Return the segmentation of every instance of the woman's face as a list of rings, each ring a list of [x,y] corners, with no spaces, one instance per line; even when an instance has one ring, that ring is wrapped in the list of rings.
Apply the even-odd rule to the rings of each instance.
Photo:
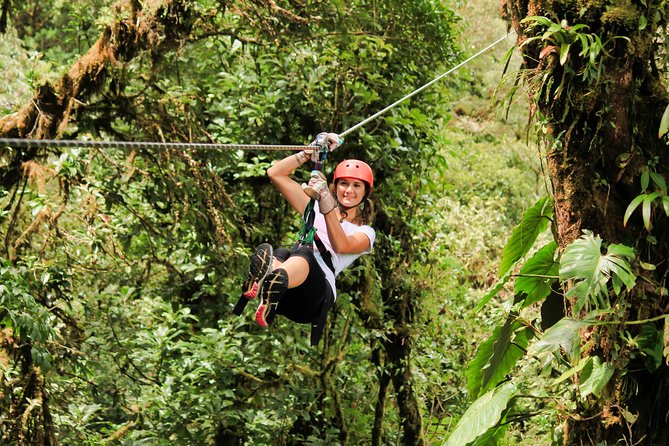
[[[355,207],[361,202],[365,194],[365,183],[357,179],[345,177],[338,180],[336,187],[337,198],[340,204],[346,207]]]

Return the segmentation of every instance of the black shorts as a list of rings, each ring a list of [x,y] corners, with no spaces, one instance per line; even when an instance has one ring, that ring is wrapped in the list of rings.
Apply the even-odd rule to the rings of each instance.
[[[283,262],[294,255],[304,258],[309,266],[309,273],[303,283],[297,287],[288,289],[277,306],[277,314],[281,314],[298,323],[308,323],[312,324],[311,339],[312,345],[316,345],[320,338],[327,318],[327,314],[334,301],[332,289],[315,257],[312,248],[302,246],[291,250],[284,248],[277,248],[274,252],[274,257]]]

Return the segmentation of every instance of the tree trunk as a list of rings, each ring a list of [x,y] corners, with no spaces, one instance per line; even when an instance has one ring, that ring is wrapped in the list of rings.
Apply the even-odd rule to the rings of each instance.
[[[390,384],[390,377],[383,366],[382,355],[380,348],[375,348],[372,353],[372,362],[377,369],[377,374],[379,385],[377,400],[375,407],[375,414],[374,423],[371,436],[372,440],[372,446],[379,446],[382,444],[383,436],[383,423],[385,412],[385,408],[388,384]]]
[[[413,375],[411,371],[411,358],[414,334],[411,328],[416,322],[417,307],[420,297],[417,292],[418,288],[416,278],[411,279],[404,274],[401,268],[411,264],[413,258],[418,255],[417,249],[412,245],[411,230],[407,223],[398,218],[392,218],[381,211],[375,220],[379,233],[395,235],[402,245],[393,259],[378,258],[376,264],[382,286],[381,295],[385,310],[382,318],[388,321],[381,326],[391,326],[390,330],[386,329],[385,338],[383,342],[384,372],[378,376],[382,385],[386,377],[392,381],[396,396],[402,429],[402,445],[425,445],[425,440],[422,434],[422,419],[420,406],[415,394],[413,384]],[[379,320],[374,317],[363,318],[370,326]],[[394,252],[393,248],[387,247],[382,252]]]
[[[634,262],[635,272],[640,276],[634,289],[625,296],[626,310],[623,320],[640,320],[663,315],[668,303],[664,286],[667,269],[667,219],[663,212],[653,212],[650,238],[644,228],[638,210],[625,228],[623,218],[630,201],[643,192],[639,180],[642,171],[649,170],[669,179],[669,152],[664,142],[657,137],[660,119],[667,104],[667,92],[661,82],[656,64],[658,53],[656,30],[666,27],[665,9],[660,1],[602,2],[551,2],[539,0],[505,0],[503,8],[517,34],[523,57],[523,69],[530,73],[530,95],[535,112],[540,118],[547,141],[554,141],[547,150],[547,164],[552,184],[555,203],[554,233],[561,249],[580,237],[584,229],[591,230],[607,243],[622,243],[636,248],[637,260],[656,265],[656,270],[643,270]],[[669,370],[664,364],[651,373],[618,335],[626,330],[638,335],[638,326],[620,325],[594,328],[582,333],[582,347],[588,346],[584,354],[596,354],[616,367],[616,372],[600,398],[590,397],[576,408],[577,417],[566,417],[564,445],[614,444],[657,445],[669,442],[669,426],[665,415],[669,409],[667,389]],[[529,16],[544,16],[559,24],[565,18],[562,29],[569,33],[577,22],[589,26],[579,32],[598,35],[605,48],[596,64],[588,66],[591,48],[578,55],[583,48],[577,40],[566,59],[560,57],[561,46],[550,38],[526,42],[527,38],[538,35],[520,21]],[[584,75],[589,68],[601,70],[588,79]],[[649,23],[644,28],[638,25],[647,19]]]
[[[390,370],[391,377],[398,401],[400,419],[403,433],[402,444],[406,446],[420,445],[424,445],[425,441],[422,434],[422,418],[420,408],[413,387],[413,376],[410,365],[412,340],[410,336],[399,334],[389,336],[386,345],[386,349]]]

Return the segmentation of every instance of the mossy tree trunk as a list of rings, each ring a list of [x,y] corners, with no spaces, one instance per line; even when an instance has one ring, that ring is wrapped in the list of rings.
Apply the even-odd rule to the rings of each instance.
[[[413,326],[417,323],[420,299],[419,278],[409,276],[408,268],[420,254],[418,248],[412,244],[412,230],[408,224],[400,219],[381,212],[377,217],[376,226],[381,233],[390,235],[400,241],[401,247],[392,259],[385,257],[377,257],[376,268],[380,277],[381,295],[384,311],[380,318],[380,326],[384,328],[384,339],[381,343],[384,368],[379,377],[379,381],[383,386],[388,382],[392,382],[398,407],[403,432],[402,445],[421,445],[426,443],[422,433],[422,422],[421,409],[414,390],[414,381],[411,365],[411,360],[415,338]],[[376,319],[363,316],[363,320],[371,322]],[[392,252],[391,246],[385,246],[384,252]],[[383,418],[383,413],[377,408],[377,417]],[[380,402],[386,394],[379,393]]]
[[[622,243],[635,248],[637,256],[633,265],[638,276],[636,287],[626,297],[622,321],[648,319],[664,314],[669,303],[666,294],[668,220],[660,206],[651,213],[652,227],[649,232],[644,228],[640,210],[634,214],[625,228],[623,221],[627,205],[642,192],[640,176],[643,171],[653,172],[669,180],[669,150],[664,140],[658,138],[659,122],[669,99],[661,74],[662,40],[667,22],[667,5],[660,1],[579,1],[505,0],[502,7],[517,35],[523,58],[521,69],[529,81],[531,110],[547,145],[546,159],[555,201],[554,232],[561,249],[576,240],[585,229],[591,230],[608,243]],[[616,372],[602,395],[581,400],[573,414],[566,414],[564,444],[668,444],[669,424],[665,415],[669,410],[669,369],[664,361],[652,374],[621,340],[620,333],[626,330],[638,335],[638,326],[621,324],[587,330],[582,333],[582,348],[586,354],[596,354],[615,366]],[[527,40],[543,33],[546,29],[533,30],[524,19],[533,16],[543,16],[563,26],[539,39]],[[562,45],[559,38],[578,35],[598,36],[604,48],[590,60],[594,47],[577,38],[569,49]],[[654,270],[639,268],[640,263],[656,265]],[[612,303],[621,303],[621,297],[610,295]],[[664,328],[663,318],[655,326],[661,332]],[[572,28],[577,24],[586,24],[586,28]]]

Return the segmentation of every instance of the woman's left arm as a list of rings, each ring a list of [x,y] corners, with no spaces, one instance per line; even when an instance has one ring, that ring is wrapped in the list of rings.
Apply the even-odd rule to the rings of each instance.
[[[370,240],[368,236],[361,232],[356,232],[350,235],[345,234],[336,212],[330,212],[324,215],[326,223],[328,236],[333,249],[337,254],[351,254],[362,253],[370,248]]]

